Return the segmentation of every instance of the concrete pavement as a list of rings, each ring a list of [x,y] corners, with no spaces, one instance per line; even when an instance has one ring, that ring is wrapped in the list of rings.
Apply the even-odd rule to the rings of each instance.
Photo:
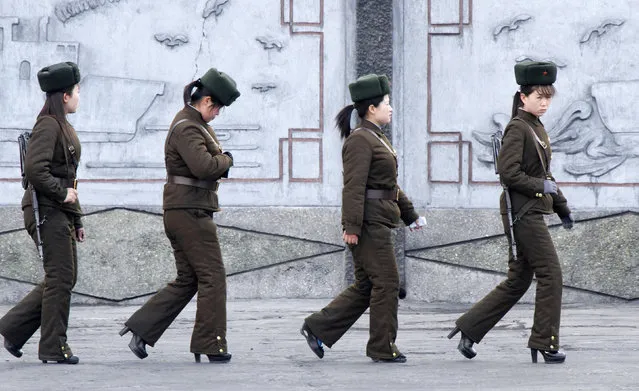
[[[0,354],[1,390],[41,390],[60,389],[83,390],[437,390],[519,390],[546,389],[577,390],[639,390],[639,376],[636,370],[639,363],[639,303],[628,303],[617,305],[572,305],[564,307],[562,323],[562,342],[568,357],[564,365],[532,364],[526,344],[533,314],[531,305],[516,306],[477,347],[478,355],[474,360],[466,360],[456,350],[457,338],[452,341],[445,338],[456,318],[467,306],[400,301],[398,346],[409,359],[405,364],[375,364],[364,355],[368,332],[368,312],[320,361],[308,348],[298,330],[305,316],[325,305],[329,300],[234,300],[228,304],[228,329],[229,351],[234,355],[231,364],[196,364],[188,350],[196,303],[190,303],[154,348],[148,348],[149,357],[140,361],[127,348],[129,337],[119,337],[117,333],[125,320],[138,306],[72,306],[69,334],[70,345],[82,361],[78,366],[42,364],[37,359],[38,334],[23,348],[24,356],[18,360],[3,350]],[[4,314],[10,307],[0,305],[0,313]]]

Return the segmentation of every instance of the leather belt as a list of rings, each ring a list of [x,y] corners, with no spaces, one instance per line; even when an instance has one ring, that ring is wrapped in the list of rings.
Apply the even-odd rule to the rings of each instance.
[[[188,177],[172,175],[167,175],[167,181],[168,183],[184,185],[206,189],[213,191],[217,191],[219,186],[219,182],[215,181],[198,180],[198,179]]]
[[[72,188],[77,189],[77,179],[56,177],[54,175],[54,180],[63,188]]]
[[[392,190],[384,189],[366,189],[366,199],[374,199],[393,200],[398,201],[399,197],[399,189]]]

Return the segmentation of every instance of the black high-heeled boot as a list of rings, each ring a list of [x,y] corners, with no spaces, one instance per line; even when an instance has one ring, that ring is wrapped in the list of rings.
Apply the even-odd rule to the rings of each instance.
[[[55,360],[56,363],[61,364],[67,364],[74,365],[79,363],[79,357],[73,355],[69,357],[65,357],[65,359],[61,360]],[[42,363],[46,364],[50,361],[53,361],[51,360],[42,360]]]
[[[9,341],[5,338],[4,341],[4,348],[11,354],[16,357],[20,358],[23,354],[19,347],[18,347]]]
[[[405,355],[400,353],[399,355],[393,358],[379,358],[373,357],[371,358],[374,362],[379,363],[404,363],[407,361],[407,357]]]
[[[311,331],[305,322],[299,332],[306,338],[307,343],[312,351],[321,359],[324,355],[324,351],[321,340],[316,337]]]
[[[221,354],[205,354],[208,358],[210,363],[227,363],[231,361],[232,355],[233,354],[227,353],[223,353]],[[196,364],[201,362],[201,354],[199,353],[194,353],[195,360]]]
[[[130,349],[138,358],[142,359],[147,358],[148,354],[146,350],[146,343],[141,337],[137,335],[126,325],[119,333],[120,337],[131,331],[132,335],[131,340],[128,345]]]
[[[457,348],[460,353],[466,358],[471,359],[475,357],[477,353],[473,347],[474,342],[467,336],[462,331],[460,341]],[[448,339],[452,339],[457,333],[461,331],[459,327],[455,327],[448,336]]]
[[[549,351],[539,350],[531,347],[531,357],[533,363],[537,363],[537,353],[540,352],[546,364],[554,364],[563,363],[566,358],[566,354],[561,351]]]

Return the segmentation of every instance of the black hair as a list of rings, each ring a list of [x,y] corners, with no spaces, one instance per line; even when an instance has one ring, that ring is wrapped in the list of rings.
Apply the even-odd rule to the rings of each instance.
[[[380,96],[363,100],[346,106],[335,117],[336,126],[340,132],[341,138],[344,139],[348,137],[351,133],[350,122],[350,118],[353,110],[357,110],[357,113],[360,118],[364,118],[370,105],[377,107],[383,100],[385,96]]]
[[[514,94],[511,115],[511,119],[518,115],[518,109],[523,106],[523,102],[520,94],[524,94],[525,96],[529,96],[532,92],[537,91],[543,96],[548,98],[552,97],[556,92],[556,88],[552,85],[522,85],[519,90]]]
[[[47,92],[45,102],[38,116],[38,118],[42,116],[49,116],[54,118],[57,120],[61,127],[67,140],[72,140],[77,139],[77,135],[71,131],[71,127],[67,120],[64,108],[64,93],[71,96],[73,95],[76,84],[74,85],[62,90]]]
[[[188,84],[184,87],[183,96],[183,100],[185,105],[189,104],[196,104],[203,98],[207,96],[211,98],[213,104],[221,107],[225,106],[214,97],[212,92],[202,85],[201,81],[198,79]]]

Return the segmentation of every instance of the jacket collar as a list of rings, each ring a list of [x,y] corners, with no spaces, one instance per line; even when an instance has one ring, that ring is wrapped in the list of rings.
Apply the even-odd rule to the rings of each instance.
[[[363,119],[360,125],[360,127],[366,128],[371,130],[379,134],[383,134],[383,133],[380,127],[370,121]]]
[[[521,108],[518,108],[517,116],[522,119],[537,126],[543,126],[543,125],[538,117],[526,111]]]
[[[199,111],[189,104],[187,104],[182,110],[185,116],[185,118],[187,118],[205,126],[207,126],[207,124],[203,119],[200,112]]]

